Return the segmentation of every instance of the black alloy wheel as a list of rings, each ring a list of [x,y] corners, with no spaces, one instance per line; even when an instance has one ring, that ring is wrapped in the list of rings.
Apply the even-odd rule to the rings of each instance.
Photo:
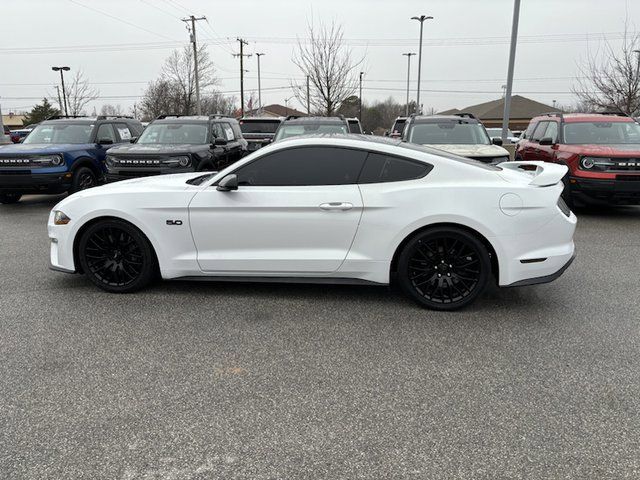
[[[398,265],[399,280],[404,291],[421,305],[436,310],[453,310],[461,308],[473,302],[487,285],[491,269],[490,257],[486,247],[474,236],[464,230],[453,227],[438,227],[421,232],[410,240],[400,254]]]
[[[95,187],[98,183],[95,173],[88,167],[82,167],[77,170],[74,173],[72,182],[71,193],[73,193]]]
[[[80,264],[84,273],[99,287],[107,291],[117,293],[126,293],[135,291],[145,287],[153,280],[157,272],[157,262],[152,247],[144,235],[135,226],[120,220],[104,220],[92,225],[85,231],[80,239],[78,248]]]
[[[0,204],[13,204],[17,203],[21,199],[22,195],[17,193],[2,193],[4,194],[0,194]]]

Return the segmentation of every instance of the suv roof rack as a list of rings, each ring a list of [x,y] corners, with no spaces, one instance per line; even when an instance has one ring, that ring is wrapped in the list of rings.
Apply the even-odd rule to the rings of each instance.
[[[478,119],[473,113],[467,112],[457,112],[459,113],[454,113],[453,116],[464,118]]]
[[[218,114],[210,114],[208,115],[209,119],[216,119],[227,118],[231,118],[227,115],[223,115],[225,114],[216,113]]]
[[[345,115],[339,114],[335,115],[328,116],[314,115],[290,115],[286,116],[284,120],[288,120],[300,118],[338,118],[342,120],[346,120],[344,116]]]
[[[135,118],[133,116],[117,115],[97,115],[96,120],[116,119],[121,118],[127,119],[131,119]]]
[[[555,111],[556,112],[547,112],[539,114],[538,116],[552,116],[557,117],[562,119],[563,117],[563,112],[559,112]]]
[[[66,119],[67,118],[89,118],[85,115],[69,115],[57,114],[49,117],[48,116],[46,120]]]

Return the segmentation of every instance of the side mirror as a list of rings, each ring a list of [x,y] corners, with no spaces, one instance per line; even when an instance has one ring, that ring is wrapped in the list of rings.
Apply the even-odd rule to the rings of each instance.
[[[237,175],[233,174],[229,174],[220,181],[217,186],[217,190],[225,192],[237,190],[238,188],[238,180]]]
[[[493,145],[502,146],[503,144],[503,142],[502,138],[498,137],[492,137],[491,140]]]
[[[111,145],[113,144],[113,140],[108,138],[100,138],[102,139],[98,139],[98,144],[101,145]]]
[[[543,137],[539,142],[540,145],[546,146],[550,146],[554,144],[554,142],[552,138],[550,137]]]
[[[213,143],[214,146],[224,146],[228,143],[226,139],[220,138],[215,138],[214,142]]]
[[[129,140],[130,143],[135,143],[137,141],[138,137],[131,137]]]

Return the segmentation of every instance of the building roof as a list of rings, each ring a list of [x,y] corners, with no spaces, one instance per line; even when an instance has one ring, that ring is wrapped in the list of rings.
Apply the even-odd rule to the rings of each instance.
[[[285,117],[291,115],[306,115],[306,113],[302,112],[290,107],[286,107],[282,105],[278,104],[270,104],[262,107],[262,116]],[[245,117],[250,116],[258,116],[258,109],[253,109],[255,110],[245,111]]]
[[[553,107],[519,95],[513,95],[511,98],[511,105],[510,118],[515,119],[529,119],[544,113],[560,110]],[[440,114],[450,114],[462,112],[467,112],[472,113],[482,120],[502,120],[504,108],[504,98],[499,99],[471,106],[461,109],[453,109],[440,112]]]
[[[2,123],[12,129],[15,128],[21,128],[24,124],[24,120],[25,116],[11,113],[7,114],[2,114]]]

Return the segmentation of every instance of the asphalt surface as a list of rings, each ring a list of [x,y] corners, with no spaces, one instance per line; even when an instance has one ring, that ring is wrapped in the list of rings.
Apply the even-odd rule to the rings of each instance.
[[[576,239],[579,255],[569,270],[552,284],[516,289],[492,289],[472,307],[454,314],[424,311],[392,289],[373,287],[166,282],[136,295],[111,295],[98,291],[84,277],[48,271],[47,216],[57,197],[28,197],[16,206],[0,206],[0,479],[258,479],[591,478],[640,478],[640,208],[619,208],[580,216]]]

